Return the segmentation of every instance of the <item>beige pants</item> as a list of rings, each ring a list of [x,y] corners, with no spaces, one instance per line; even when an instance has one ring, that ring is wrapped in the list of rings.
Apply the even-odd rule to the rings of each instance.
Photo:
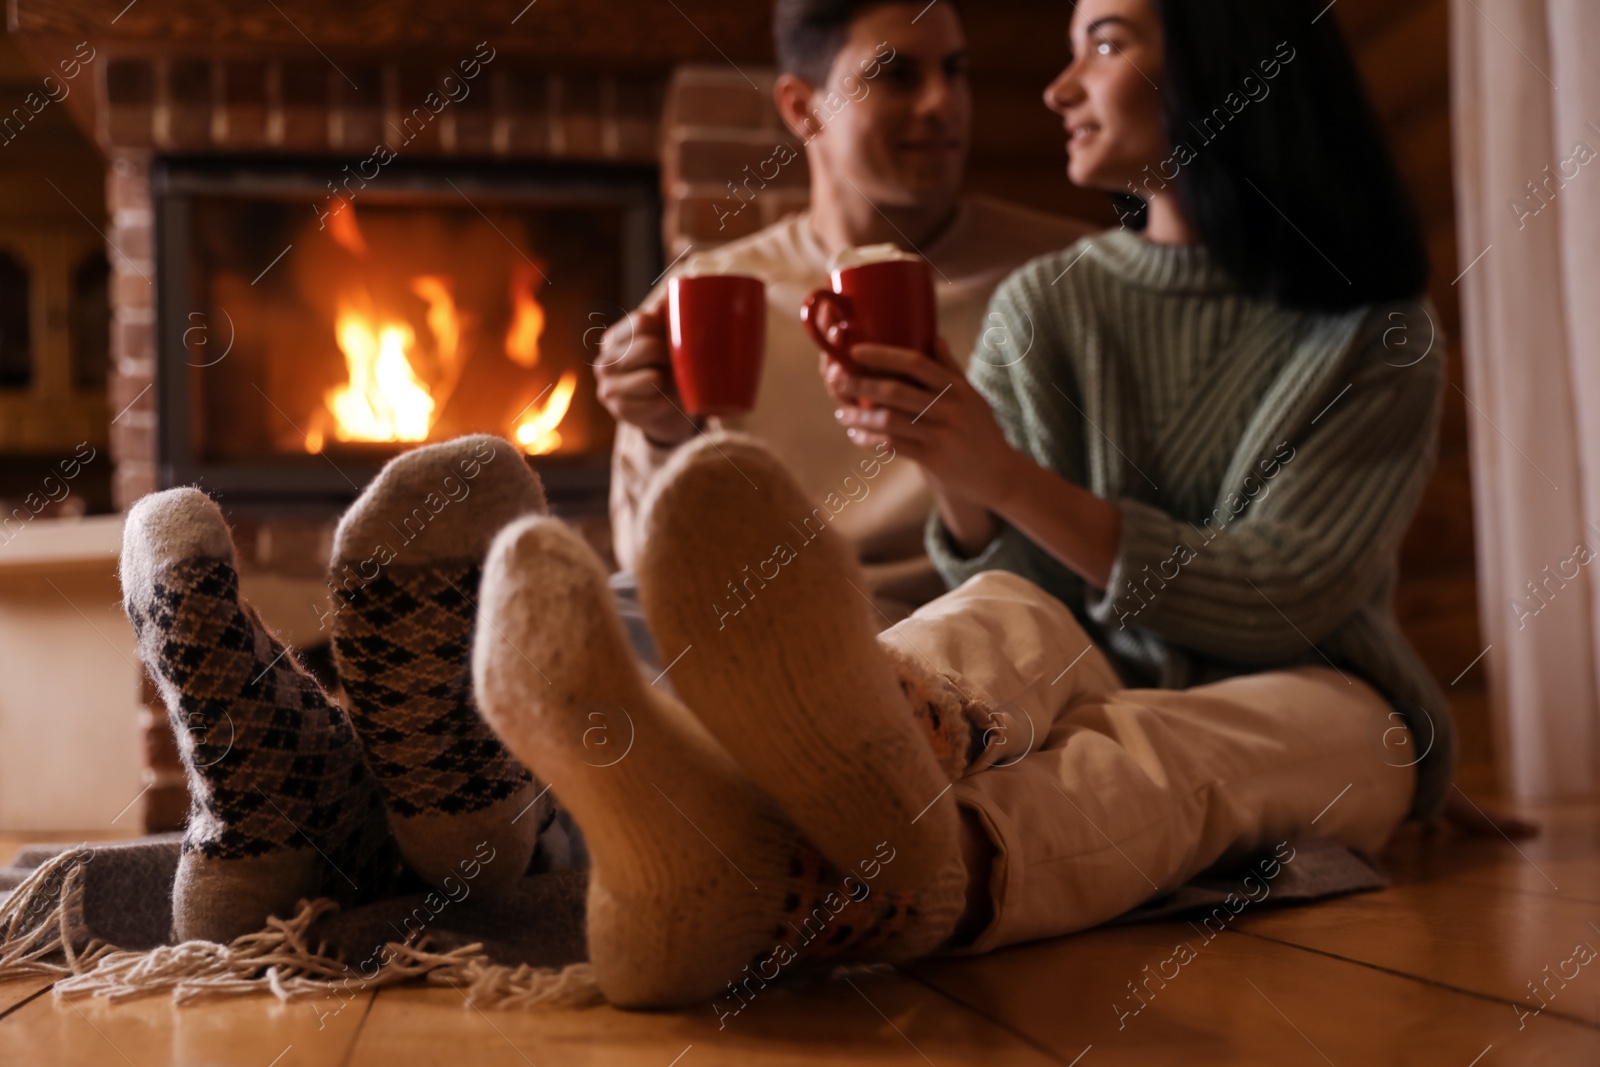
[[[959,804],[977,814],[997,850],[992,882],[993,922],[966,951],[977,952],[1088,928],[1173,889],[1218,862],[1295,837],[1327,837],[1375,854],[1403,819],[1411,802],[1415,771],[1385,762],[1382,735],[1392,724],[1389,705],[1363,681],[1323,666],[1264,672],[1184,690],[1128,689],[1064,605],[1027,580],[1007,572],[984,572],[918,610],[879,636],[949,675],[966,691],[1001,706],[1013,719],[1003,739],[1013,762],[970,773],[953,787]]]

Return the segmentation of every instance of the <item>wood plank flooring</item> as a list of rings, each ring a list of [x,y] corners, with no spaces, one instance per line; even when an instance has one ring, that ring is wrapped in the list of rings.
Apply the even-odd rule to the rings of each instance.
[[[1222,934],[1180,921],[1099,930],[974,958],[939,960],[797,988],[771,989],[722,1029],[710,1010],[635,1014],[611,1009],[479,1012],[456,990],[414,984],[360,995],[341,1007],[252,997],[177,1008],[161,997],[114,1004],[55,1001],[44,981],[0,984],[0,1065],[126,1064],[130,1067],[414,1067],[418,1065],[689,1067],[820,1063],[1008,1067],[1181,1063],[1188,1067],[1306,1064],[1472,1067],[1600,1064],[1600,959],[1578,963],[1600,947],[1600,803],[1524,810],[1545,823],[1541,837],[1516,844],[1407,830],[1385,854],[1395,887],[1312,906],[1243,912]],[[0,861],[8,860],[22,839],[0,836]]]

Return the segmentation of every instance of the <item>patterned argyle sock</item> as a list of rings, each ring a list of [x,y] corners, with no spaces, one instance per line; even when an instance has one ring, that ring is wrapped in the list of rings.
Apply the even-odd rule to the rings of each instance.
[[[147,496],[129,510],[120,567],[125,603],[144,661],[164,699],[187,773],[192,802],[174,890],[174,936],[222,941],[260,929],[269,915],[288,915],[301,897],[328,896],[346,904],[373,899],[390,890],[401,868],[376,782],[363,763],[360,745],[345,716],[241,598],[230,535],[218,507],[198,489],[179,488]]]
[[[500,437],[474,436],[413,450],[390,462],[341,520],[335,538],[331,582],[336,594],[332,644],[354,723],[382,789],[401,851],[415,871],[437,887],[485,845],[491,850],[477,884],[490,891],[510,886],[526,872],[540,831],[554,815],[554,802],[481,719],[472,700],[469,660],[483,556],[498,529],[522,514],[546,511],[542,486],[517,449]]]

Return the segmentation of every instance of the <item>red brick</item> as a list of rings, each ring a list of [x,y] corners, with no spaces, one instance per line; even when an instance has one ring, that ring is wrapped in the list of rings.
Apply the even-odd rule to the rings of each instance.
[[[660,158],[659,139],[659,125],[653,120],[623,117],[614,121],[614,133],[617,158],[624,161],[646,163],[658,163]]]
[[[562,155],[579,159],[600,159],[606,156],[602,124],[603,101],[601,85],[597,79],[573,76],[561,77],[558,99],[562,139]]]
[[[263,522],[256,538],[256,562],[262,568],[291,577],[320,578],[325,575],[331,550],[332,528],[329,523],[294,520],[268,520]]]
[[[182,772],[183,768],[177,741],[165,709],[151,709],[143,730],[143,741],[145,766],[153,772],[172,771]]]
[[[124,510],[142,497],[156,490],[157,485],[156,468],[154,463],[131,460],[124,461],[118,456],[113,476],[113,500],[116,508]]]
[[[259,537],[262,524],[261,520],[250,518],[237,518],[230,522],[232,538],[240,561],[247,567],[254,567],[259,561]]]
[[[664,98],[664,88],[661,82],[653,78],[624,78],[617,79],[614,85],[614,110],[619,119],[644,121],[655,127],[661,122]]]
[[[142,276],[133,270],[128,261],[113,253],[111,257],[112,270],[111,299],[113,308],[131,308],[148,309],[154,306],[154,290],[148,266],[137,262],[138,269],[145,272]]]
[[[148,364],[153,368],[156,350],[153,324],[148,322],[115,321],[112,325],[111,340],[111,352],[114,363],[120,364],[130,361]],[[142,380],[135,392],[148,382],[147,378]],[[129,393],[128,400],[133,398]]]
[[[149,269],[143,265],[153,259],[153,228],[146,215],[143,220],[130,223],[125,221],[131,213],[112,216],[115,221],[108,229],[108,239],[115,247],[109,254],[119,260],[123,256],[140,263],[140,268],[149,273]]]
[[[139,672],[140,689],[139,700],[147,710],[164,715],[164,704],[149,671],[146,669]]]
[[[147,159],[140,153],[121,152],[116,154],[108,170],[106,206],[109,214],[121,210],[150,210],[151,198]]]
[[[167,145],[175,147],[202,148],[211,147],[211,117],[212,91],[210,63],[205,60],[174,60],[167,66]]]
[[[144,794],[144,829],[148,834],[181,830],[186,824],[190,801],[187,786],[179,782],[154,786]]]
[[[741,82],[738,86],[681,85],[674,88],[671,100],[671,119],[675,127],[708,127],[752,130],[776,127],[778,117],[770,92],[764,92]]]
[[[109,376],[109,403],[113,418],[124,412],[149,414],[155,411],[155,391],[149,378],[144,376],[118,374],[114,372]]]
[[[339,72],[322,59],[307,58],[288,61],[281,64],[281,74],[280,98],[284,107],[325,112],[329,105],[333,81],[342,80]]]
[[[666,224],[671,235],[686,238],[698,244],[726,242],[755,232],[763,225],[760,210],[753,203],[742,203],[731,196],[722,198],[691,196],[676,199],[668,203]]]
[[[106,130],[111,144],[121,146],[147,146],[152,143],[155,90],[155,70],[148,60],[123,58],[106,61],[106,91],[109,102],[107,109]]]
[[[758,192],[764,188],[806,188],[809,183],[808,165],[803,150],[790,144],[788,152],[780,151],[780,145],[788,139],[767,138],[758,134],[737,139],[705,137],[692,134],[678,136],[675,143],[669,143],[665,160],[671,179],[723,188],[730,181],[736,186]]]
[[[154,464],[158,457],[156,432],[153,419],[148,417],[138,418],[131,412],[120,416],[110,427],[110,450],[119,465],[130,460],[141,460]]]

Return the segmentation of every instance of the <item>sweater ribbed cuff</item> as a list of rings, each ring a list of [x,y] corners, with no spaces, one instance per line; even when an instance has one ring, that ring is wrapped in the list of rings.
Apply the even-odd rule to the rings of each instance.
[[[1021,533],[1002,521],[999,532],[977,555],[966,557],[957,554],[956,548],[938,510],[933,509],[925,527],[925,544],[930,558],[948,587],[953,589],[980,572],[991,570],[1008,570],[1028,578],[1035,573],[1028,556],[1028,542]]]
[[[1130,498],[1122,498],[1115,502],[1122,516],[1120,541],[1105,590],[1096,590],[1088,584],[1085,588],[1085,606],[1089,617],[1109,631],[1125,628],[1136,623],[1146,628],[1159,629],[1159,588],[1161,584],[1160,566],[1172,559],[1181,542],[1175,521],[1161,510]]]

